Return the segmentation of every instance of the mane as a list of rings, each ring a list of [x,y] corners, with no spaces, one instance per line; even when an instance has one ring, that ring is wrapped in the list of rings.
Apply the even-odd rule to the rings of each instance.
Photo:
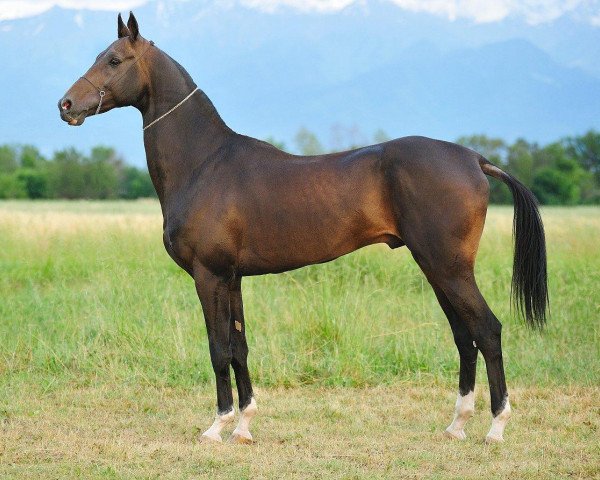
[[[162,50],[160,50],[177,68],[184,78],[190,82],[195,84],[191,76],[183,66],[169,55]]]
[[[202,89],[198,87],[191,76],[183,66],[168,54],[162,50],[160,50],[172,63],[186,81],[188,83],[199,89],[198,91],[197,97],[205,116],[212,116],[222,123],[225,124],[225,123],[211,100]]]

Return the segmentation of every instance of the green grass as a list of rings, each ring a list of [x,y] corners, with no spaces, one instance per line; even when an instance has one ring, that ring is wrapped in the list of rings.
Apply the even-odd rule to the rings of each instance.
[[[159,206],[153,202],[8,202],[0,203],[0,272],[0,371],[3,385],[35,376],[85,384],[102,380],[173,387],[196,385],[213,380],[202,317],[192,280],[174,264],[163,250]],[[265,386],[292,386],[311,384],[338,386],[363,386],[406,380],[456,381],[457,355],[449,327],[427,282],[405,248],[392,252],[386,247],[374,246],[329,263],[282,274],[244,279],[243,287],[250,348],[250,364],[255,383]],[[491,208],[478,257],[477,279],[485,298],[504,324],[503,337],[508,383],[529,385],[600,384],[598,331],[600,312],[600,208],[545,209],[543,213],[547,231],[550,280],[551,316],[545,334],[529,332],[520,321],[511,315],[509,298],[512,261],[511,230],[512,208]]]
[[[330,263],[283,274],[244,279],[243,288],[250,349],[250,370],[264,408],[257,420],[258,455],[192,446],[193,428],[207,427],[214,403],[214,382],[202,316],[192,280],[171,261],[162,247],[162,220],[157,202],[0,202],[0,477],[31,478],[70,477],[111,478],[161,478],[170,461],[183,478],[219,471],[231,455],[241,462],[231,476],[269,478],[269,472],[283,471],[289,477],[311,477],[322,471],[336,478],[423,476],[431,464],[433,478],[463,477],[457,466],[472,468],[473,476],[486,474],[469,462],[486,455],[502,475],[510,475],[519,458],[527,458],[527,441],[556,430],[571,459],[562,465],[551,434],[528,469],[517,470],[532,479],[549,460],[555,475],[592,476],[594,450],[583,440],[598,430],[597,388],[600,383],[600,249],[600,208],[543,208],[548,245],[551,316],[545,333],[530,332],[510,311],[510,280],[512,265],[512,207],[491,207],[477,261],[477,280],[486,299],[504,325],[503,338],[506,373],[510,392],[537,392],[511,401],[515,410],[533,407],[515,427],[517,452],[512,462],[505,453],[479,446],[474,455],[465,446],[448,446],[437,436],[450,419],[458,372],[458,357],[448,325],[427,282],[405,248],[391,251],[385,246],[372,246]],[[385,420],[369,409],[374,396],[388,401]],[[558,394],[564,400],[563,416],[555,421],[553,409]],[[477,391],[486,392],[485,370],[480,359]],[[400,405],[412,410],[403,423],[396,419]],[[325,412],[318,398],[329,396],[334,406]],[[138,448],[128,457],[121,449],[131,440]],[[416,404],[400,397],[410,390],[419,398]],[[351,404],[366,418],[363,423],[352,414]],[[272,459],[270,455],[293,455],[297,460]],[[335,425],[348,421],[352,429],[342,432]],[[391,448],[390,456],[378,457],[376,452]],[[457,454],[464,463],[446,465]],[[478,396],[478,410],[489,410]],[[191,409],[201,416],[191,421]],[[481,436],[489,420],[479,425]],[[259,457],[267,468],[256,467]],[[368,437],[368,446],[356,436]]]

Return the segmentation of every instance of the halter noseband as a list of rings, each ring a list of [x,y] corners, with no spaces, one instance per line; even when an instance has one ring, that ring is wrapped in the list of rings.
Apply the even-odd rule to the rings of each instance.
[[[103,98],[105,95],[105,91],[99,88],[93,83],[88,79],[84,76],[80,77],[80,78],[88,82],[92,87],[98,91],[100,98],[98,106],[95,113],[96,116],[99,112],[101,108],[103,100]]]
[[[115,76],[111,77],[108,82],[104,84],[103,88],[99,88],[92,82],[84,76],[80,77],[80,78],[88,82],[94,89],[98,91],[100,99],[95,114],[96,116],[100,111],[106,91],[105,91],[110,83],[115,81]],[[144,131],[164,118],[174,111],[189,99],[199,88],[197,87],[181,101],[172,108],[162,115],[144,127],[143,130]],[[117,80],[124,76],[130,68],[138,62],[154,44],[154,42],[150,40],[149,45],[143,53],[120,75],[116,78]]]
[[[104,90],[108,89],[108,85],[124,76],[129,70],[134,65],[146,54],[150,47],[154,46],[154,42],[149,40],[149,44],[141,55],[135,59],[135,61],[123,72],[117,77],[116,74],[109,79],[109,81],[104,84],[103,88],[98,88],[97,86],[84,76],[80,77],[89,83],[94,89],[98,91],[100,99],[96,110],[95,115],[97,115],[100,111],[106,91]]]

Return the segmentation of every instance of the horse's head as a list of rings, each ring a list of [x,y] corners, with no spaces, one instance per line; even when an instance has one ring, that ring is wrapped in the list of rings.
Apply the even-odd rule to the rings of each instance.
[[[147,92],[147,81],[146,54],[153,44],[140,36],[137,21],[131,12],[126,26],[119,13],[118,18],[118,39],[98,55],[95,62],[85,74],[73,84],[58,103],[61,118],[70,125],[78,126],[82,124],[87,116],[105,112],[117,107],[139,104]]]

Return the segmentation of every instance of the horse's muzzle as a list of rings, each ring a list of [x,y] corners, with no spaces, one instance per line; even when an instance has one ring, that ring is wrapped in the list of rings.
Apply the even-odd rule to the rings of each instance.
[[[67,123],[72,126],[79,126],[83,124],[87,115],[86,114],[87,110],[76,112],[73,108],[73,103],[71,99],[67,97],[65,97],[58,101],[58,106],[60,113],[61,119]]]

